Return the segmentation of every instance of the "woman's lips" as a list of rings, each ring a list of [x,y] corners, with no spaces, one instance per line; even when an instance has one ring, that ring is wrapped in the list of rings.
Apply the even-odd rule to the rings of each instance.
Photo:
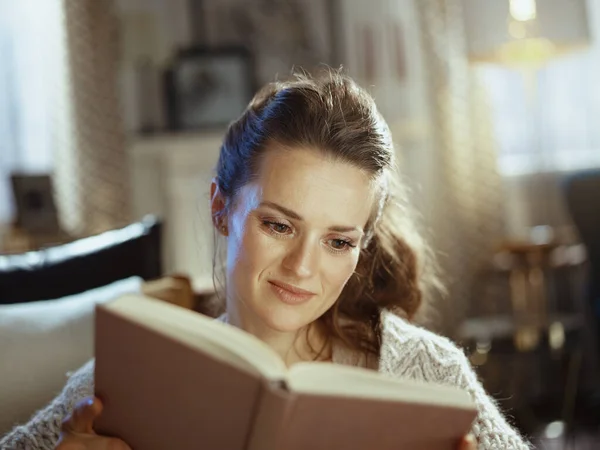
[[[306,302],[314,296],[315,294],[307,291],[299,290],[303,293],[297,292],[293,292],[285,288],[285,284],[280,284],[276,282],[269,281],[269,284],[272,290],[279,299],[284,303],[290,305],[298,305]]]

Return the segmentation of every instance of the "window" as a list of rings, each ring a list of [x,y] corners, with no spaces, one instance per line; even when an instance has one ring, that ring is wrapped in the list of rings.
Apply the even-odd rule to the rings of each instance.
[[[591,48],[555,59],[529,78],[526,74],[498,66],[488,66],[477,68],[489,94],[499,155],[499,164],[501,172],[506,175],[516,175],[539,172],[567,171],[600,165],[600,127],[597,122],[600,115],[600,46],[594,41]]]
[[[51,171],[53,164],[53,149],[54,141],[52,121],[54,117],[53,112],[60,105],[55,101],[61,90],[59,72],[62,38],[60,31],[60,0],[20,0],[18,1],[0,1],[0,52],[2,59],[0,66],[0,146],[0,223],[10,221],[14,213],[10,185],[10,173],[14,171],[31,172]]]

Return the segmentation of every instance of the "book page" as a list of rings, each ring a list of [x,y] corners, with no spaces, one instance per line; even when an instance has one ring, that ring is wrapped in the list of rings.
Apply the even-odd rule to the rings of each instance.
[[[295,392],[327,396],[344,396],[356,398],[363,398],[436,405],[468,409],[476,409],[468,393],[457,388],[430,383],[399,379],[364,368],[338,365],[329,363],[298,363],[290,368],[287,379],[289,387]]]
[[[270,380],[280,380],[284,378],[287,370],[283,360],[269,347],[263,342],[246,332],[195,312],[154,299],[138,295],[126,295],[114,301],[99,306],[139,324],[146,326],[165,336],[175,339],[187,345],[210,354],[214,358],[230,364],[249,373],[261,375]]]

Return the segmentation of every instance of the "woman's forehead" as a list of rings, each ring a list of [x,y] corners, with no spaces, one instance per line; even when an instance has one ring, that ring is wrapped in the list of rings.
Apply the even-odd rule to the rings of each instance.
[[[320,152],[309,149],[296,149],[281,151],[268,151],[261,164],[258,175],[246,190],[246,201],[252,204],[251,208],[256,208],[263,202],[275,203],[292,210],[305,219],[319,221],[334,220],[339,222],[344,220],[350,224],[363,226],[371,212],[376,191],[371,179],[367,173],[348,163],[332,160],[323,156]]]

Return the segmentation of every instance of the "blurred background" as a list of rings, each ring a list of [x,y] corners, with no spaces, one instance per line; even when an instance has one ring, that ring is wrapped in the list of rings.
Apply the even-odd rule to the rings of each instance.
[[[0,0],[0,255],[0,303],[53,298],[87,288],[76,284],[71,272],[55,272],[51,291],[21,295],[14,269],[41,270],[54,263],[47,250],[62,248],[79,256],[150,234],[152,267],[118,269],[134,252],[81,272],[91,288],[131,273],[150,279],[176,273],[189,279],[197,300],[212,294],[213,232],[208,209],[208,188],[226,124],[238,117],[258,86],[301,69],[310,72],[326,66],[341,67],[373,94],[394,135],[402,177],[408,182],[423,225],[439,256],[450,294],[436,301],[425,325],[463,345],[487,388],[523,432],[552,448],[599,448],[600,398],[598,387],[598,321],[600,317],[600,111],[600,2],[596,0],[105,0]],[[114,270],[111,280],[90,279]]]

